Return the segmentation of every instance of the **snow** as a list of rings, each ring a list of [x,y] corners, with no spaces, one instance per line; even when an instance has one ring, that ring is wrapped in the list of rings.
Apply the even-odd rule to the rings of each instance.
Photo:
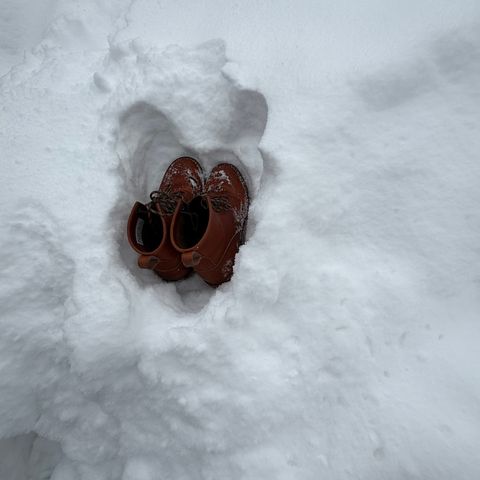
[[[97,1],[45,0],[34,2],[4,0],[0,21],[0,170],[2,181],[0,223],[0,480],[308,479],[474,479],[479,477],[480,335],[479,331],[480,139],[480,6],[477,1],[409,0],[219,2],[120,0],[104,5]],[[163,283],[151,273],[136,268],[136,257],[126,241],[126,221],[134,200],[146,201],[174,157],[185,154],[198,158],[207,171],[222,160],[234,163],[246,177],[251,197],[247,241],[237,256],[232,281],[213,290],[196,277],[177,283]]]

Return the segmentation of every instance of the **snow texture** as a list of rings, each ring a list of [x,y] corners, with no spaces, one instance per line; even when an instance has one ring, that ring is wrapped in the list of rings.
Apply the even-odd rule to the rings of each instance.
[[[51,480],[364,479],[473,480],[480,477],[480,329],[480,161],[480,5],[477,1],[413,0],[219,2],[120,0],[106,4],[93,0],[3,1],[0,16],[0,171],[2,179],[0,233],[0,480]],[[232,281],[215,290],[193,277],[179,283],[162,283],[152,272],[140,270],[126,240],[126,221],[134,200],[146,201],[171,161],[179,155],[194,155],[208,171],[219,162],[233,162],[246,177],[251,198],[247,239],[236,258]]]

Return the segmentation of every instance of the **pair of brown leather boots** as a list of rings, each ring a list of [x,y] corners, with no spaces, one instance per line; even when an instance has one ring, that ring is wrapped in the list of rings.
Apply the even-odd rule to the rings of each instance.
[[[146,204],[136,202],[129,217],[127,229],[129,243],[139,255],[138,264],[141,268],[151,269],[166,281],[173,281],[183,279],[194,270],[210,285],[216,286],[229,280],[232,275],[235,256],[245,237],[249,202],[247,186],[242,176],[236,167],[227,163],[216,165],[205,182],[202,168],[197,161],[189,157],[181,157],[172,162],[165,174],[158,190],[150,194],[151,201]]]

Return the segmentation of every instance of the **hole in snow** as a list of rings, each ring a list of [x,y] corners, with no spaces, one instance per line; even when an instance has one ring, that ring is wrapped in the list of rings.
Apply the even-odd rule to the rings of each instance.
[[[121,181],[121,193],[112,212],[112,218],[122,261],[142,285],[164,284],[153,272],[139,269],[136,264],[137,256],[129,246],[126,236],[126,223],[131,209],[135,201],[147,203],[150,192],[158,188],[169,164],[176,158],[182,156],[192,156],[202,164],[206,177],[215,165],[221,162],[232,162],[243,174],[248,185],[251,200],[255,198],[264,172],[264,160],[258,146],[267,122],[268,110],[264,97],[258,92],[238,87],[220,71],[224,64],[219,63],[217,72],[212,73],[212,67],[195,61],[191,66],[198,74],[179,79],[168,87],[171,78],[175,78],[177,65],[173,64],[170,73],[166,67],[156,73],[155,87],[150,91],[143,83],[144,94],[124,99],[115,134],[115,148],[119,162],[117,171]],[[215,291],[195,275],[174,285],[183,304],[190,310],[197,311],[206,305]],[[251,217],[247,239],[251,237],[255,219]],[[181,68],[185,68],[183,63],[191,61],[183,57]],[[162,85],[159,78],[164,78],[166,85]]]

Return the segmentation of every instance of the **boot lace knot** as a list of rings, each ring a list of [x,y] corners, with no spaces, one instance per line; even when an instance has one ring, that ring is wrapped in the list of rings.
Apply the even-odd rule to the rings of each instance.
[[[161,190],[158,190],[151,192],[150,197],[151,201],[148,203],[146,205],[147,210],[151,213],[159,215],[170,215],[174,213],[176,206],[178,201],[182,199],[183,197],[181,192],[174,192]]]

